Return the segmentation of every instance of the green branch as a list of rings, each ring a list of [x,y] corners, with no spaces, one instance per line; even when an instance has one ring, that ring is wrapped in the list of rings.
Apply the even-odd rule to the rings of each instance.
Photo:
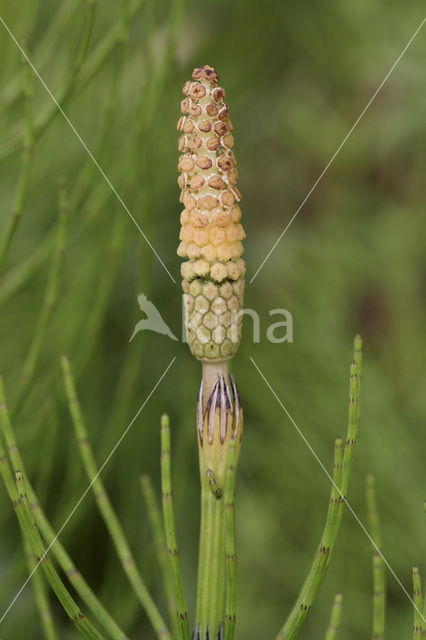
[[[225,523],[225,547],[226,569],[226,595],[225,608],[224,631],[224,640],[233,640],[235,631],[237,595],[237,561],[235,545],[235,528],[234,505],[237,460],[236,443],[233,438],[230,442],[227,454],[227,464],[224,497]]]
[[[414,610],[413,633],[413,640],[419,640],[426,636],[426,626],[421,613],[423,601],[422,594],[421,579],[418,567],[413,567],[412,573],[413,581],[413,592]]]
[[[373,611],[372,640],[383,640],[385,628],[385,601],[386,597],[385,588],[385,568],[383,559],[380,552],[382,548],[382,540],[380,524],[377,510],[375,484],[374,476],[369,474],[366,479],[366,497],[369,532],[374,544],[373,547]]]
[[[99,601],[94,593],[76,567],[55,533],[44,513],[38,500],[36,494],[29,481],[25,470],[25,466],[18,447],[6,404],[2,378],[0,376],[0,423],[4,439],[6,443],[13,469],[16,474],[19,470],[26,476],[26,488],[33,516],[46,544],[54,555],[65,574],[81,598],[113,640],[128,640],[126,635]]]
[[[29,573],[32,577],[31,579],[37,608],[44,636],[48,640],[58,640],[58,636],[56,630],[54,620],[52,614],[47,590],[43,575],[36,569],[38,560],[32,549],[27,537],[23,537],[23,545]]]
[[[170,566],[174,586],[176,605],[177,603],[177,616],[179,631],[179,640],[189,640],[189,633],[188,614],[182,578],[176,535],[173,508],[173,502],[171,484],[171,457],[170,434],[169,420],[168,416],[163,415],[161,419],[161,464],[162,498],[163,514],[167,547]]]
[[[342,609],[343,597],[341,594],[336,594],[334,600],[332,608],[328,627],[325,636],[325,640],[336,640],[341,618],[342,613]]]
[[[176,611],[176,602],[174,592],[174,587],[167,556],[167,548],[161,515],[160,511],[149,476],[145,475],[140,478],[142,490],[146,504],[150,526],[155,545],[156,553],[165,593],[169,620],[171,627],[173,637],[177,639],[179,631],[177,622]]]
[[[158,637],[165,640],[172,640],[170,633],[167,629],[166,625],[142,578],[138,569],[119,520],[113,508],[102,480],[91,448],[76,392],[68,359],[63,356],[62,365],[65,386],[69,408],[82,462],[95,497],[97,505],[110,535],[125,573],[138,599],[142,605]]]
[[[68,616],[78,631],[88,640],[104,640],[102,635],[96,630],[77,605],[63,583],[46,552],[34,521],[27,497],[24,484],[24,477],[22,471],[16,471],[16,486],[7,458],[0,442],[0,472],[8,494],[16,513],[21,530],[37,560],[36,564],[41,566],[48,582]],[[4,400],[0,399],[1,406],[3,410]]]
[[[18,411],[21,407],[33,377],[38,362],[49,321],[53,312],[57,299],[59,287],[59,282],[60,272],[63,260],[66,240],[66,229],[68,214],[68,198],[64,180],[60,179],[58,184],[59,194],[59,215],[56,236],[56,241],[53,250],[51,262],[47,280],[43,303],[39,315],[36,327],[25,361],[16,399],[14,403],[14,411]]]
[[[34,142],[33,101],[33,77],[32,72],[25,58],[23,59],[25,76],[24,89],[26,116],[26,122],[19,178],[16,190],[14,208],[11,216],[8,221],[0,243],[0,273],[6,259],[13,237],[23,213],[24,206],[28,193],[33,152]]]
[[[114,52],[117,42],[122,38],[122,26],[115,22],[94,48],[92,53],[88,56],[88,45],[93,26],[94,10],[94,2],[88,1],[85,23],[75,59],[68,72],[68,76],[58,98],[57,102],[64,108],[70,100],[74,96],[86,86],[94,78]],[[35,125],[34,134],[36,140],[42,136],[59,113],[56,103],[52,101]],[[8,158],[19,149],[23,138],[22,132],[4,143],[0,148],[0,162]],[[136,0],[129,6],[128,15],[129,21],[138,15],[145,3],[145,0]],[[76,87],[77,79],[79,80],[78,92]]]
[[[354,359],[350,367],[350,386],[349,393],[348,426],[344,452],[342,446],[342,438],[337,438],[335,442],[334,458],[333,479],[326,521],[319,547],[316,555],[294,605],[286,621],[277,636],[275,640],[292,640],[297,636],[307,617],[325,576],[335,544],[343,515],[343,509],[348,489],[354,451],[357,438],[359,422],[359,408],[361,357],[362,342],[360,336],[356,336],[354,342]]]

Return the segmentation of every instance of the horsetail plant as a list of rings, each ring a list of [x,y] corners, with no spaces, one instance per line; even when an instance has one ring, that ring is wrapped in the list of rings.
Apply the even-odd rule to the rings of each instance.
[[[163,640],[234,640],[237,598],[237,569],[234,512],[236,474],[243,433],[243,410],[235,379],[229,372],[229,362],[236,355],[241,337],[245,267],[242,241],[245,236],[241,222],[240,195],[229,112],[216,70],[206,65],[195,69],[191,80],[184,84],[179,123],[179,164],[182,211],[179,254],[185,261],[181,266],[186,333],[191,354],[203,365],[195,412],[201,486],[201,515],[195,616],[190,617],[183,585],[173,508],[170,423],[166,414],[161,417],[161,458],[162,518],[149,476],[142,476],[141,482],[166,599],[167,622],[148,590],[104,484],[91,445],[68,358],[61,358],[65,393],[83,467],[89,481],[94,497],[124,572],[158,639]],[[26,472],[15,437],[0,376],[0,472],[17,517],[44,637],[48,640],[59,638],[46,589],[50,586],[77,631],[88,640],[129,640],[126,634],[106,610],[78,570],[47,520]],[[347,496],[359,424],[362,342],[356,335],[350,377],[347,439],[335,439],[332,484],[324,528],[315,557],[292,608],[275,640],[293,640],[301,630],[323,582],[335,546]],[[66,219],[85,201],[93,169],[89,164],[80,172],[70,207],[63,181],[60,185],[58,233],[46,239],[37,260],[41,261],[53,250],[45,297],[13,407],[12,417],[18,414],[33,379],[59,287],[59,275],[66,238]],[[123,53],[128,30],[128,20],[139,12],[144,0],[122,1],[121,22],[105,35],[92,54],[89,49],[97,0],[87,0],[85,21],[73,65],[68,73],[59,99],[62,106],[70,102],[75,93],[95,75],[116,47]],[[58,113],[54,104],[34,123],[31,108],[32,85],[27,65],[25,87],[27,103],[27,127],[12,141],[7,141],[0,149],[0,157],[8,157],[23,143],[23,155],[14,213],[0,245],[0,271],[6,257],[27,196],[31,154],[35,142],[41,138]],[[373,477],[368,476],[366,489],[369,527],[375,549],[373,553],[373,639],[384,639],[385,605],[385,578]],[[115,278],[115,262],[110,260],[94,304],[83,354],[75,369],[85,368]],[[419,569],[413,568],[414,614],[413,639],[425,637],[424,610]],[[324,640],[336,640],[342,613],[342,594],[336,594]],[[116,103],[122,59],[120,55],[109,108],[97,142],[102,149]],[[121,217],[112,228],[107,251],[114,256],[124,246],[124,223]],[[0,302],[29,278],[28,266],[0,294]],[[161,93],[158,77],[144,113],[148,120]],[[95,621],[89,620],[63,582],[69,582]],[[130,387],[128,374],[133,365],[129,357],[121,385]],[[64,574],[60,577],[55,562]]]
[[[228,362],[235,355],[240,341],[245,265],[241,257],[243,250],[241,241],[245,236],[241,223],[240,194],[236,186],[238,175],[233,148],[232,127],[224,89],[219,86],[219,76],[213,68],[206,65],[193,71],[192,81],[185,82],[178,129],[182,132],[179,142],[180,200],[185,207],[181,215],[181,227],[178,255],[186,259],[181,268],[187,339],[192,354],[202,362],[202,379],[197,399],[196,416],[201,483],[201,519],[196,616],[193,637],[197,640],[223,638],[230,640],[234,637],[236,594],[236,560],[234,544],[233,496],[236,470],[243,429],[242,406],[234,378],[228,372]]]
[[[325,640],[336,640],[342,614],[343,598],[342,594],[336,594],[333,604],[330,616],[329,624],[325,636]]]

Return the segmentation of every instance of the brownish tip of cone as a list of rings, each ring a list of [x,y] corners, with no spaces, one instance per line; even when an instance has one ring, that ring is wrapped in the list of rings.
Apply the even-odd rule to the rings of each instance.
[[[203,78],[207,80],[219,82],[219,75],[214,68],[208,65],[204,65],[193,70],[192,78],[198,80]]]

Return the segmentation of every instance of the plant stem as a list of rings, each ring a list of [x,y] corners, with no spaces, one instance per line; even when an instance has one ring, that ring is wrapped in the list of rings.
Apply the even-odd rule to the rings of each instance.
[[[32,71],[24,57],[24,65],[25,79],[24,90],[26,109],[26,126],[23,144],[22,157],[19,177],[16,190],[15,201],[13,212],[7,223],[6,228],[0,243],[0,271],[1,271],[5,261],[15,232],[22,214],[28,192],[34,143],[33,104],[33,82]]]
[[[173,580],[177,610],[176,609],[179,632],[179,640],[189,640],[189,631],[188,614],[182,578],[176,535],[173,508],[173,503],[171,483],[171,453],[169,417],[164,414],[161,419],[161,469],[162,491],[162,502],[166,541],[167,545],[170,568]]]
[[[418,567],[413,567],[412,573],[413,579],[413,589],[414,611],[413,636],[413,640],[419,640],[424,637],[425,625],[421,614],[422,600],[423,600],[422,595],[421,580],[420,573]]]
[[[31,547],[44,571],[47,579],[50,585],[68,616],[78,631],[88,640],[103,640],[103,636],[96,630],[79,608],[67,590],[50,560],[46,552],[32,516],[28,499],[26,493],[23,473],[19,471],[16,474],[16,484],[18,495],[18,501],[16,504],[22,515],[20,523]]]
[[[166,625],[141,576],[119,520],[113,508],[98,470],[88,438],[87,432],[76,393],[75,387],[68,359],[64,356],[62,360],[63,375],[70,412],[81,457],[90,485],[93,490],[98,507],[115,547],[125,573],[136,595],[143,607],[158,637],[167,640],[172,640],[172,636],[167,629]]]
[[[325,636],[325,640],[336,640],[338,630],[340,623],[342,612],[342,608],[343,596],[340,594],[336,594],[334,600],[331,612],[329,624]]]
[[[26,477],[26,488],[32,512],[38,527],[48,547],[56,557],[62,569],[73,586],[82,599],[113,640],[128,640],[128,638],[100,602],[75,565],[60,541],[45,515],[38,500],[37,496],[25,472],[25,466],[17,444],[12,424],[10,420],[5,398],[2,378],[0,376],[0,424],[7,447],[14,472],[16,473],[20,470]]]
[[[37,570],[35,570],[38,561],[27,538],[23,535],[23,545],[26,558],[29,574],[32,574],[32,582],[35,599],[44,636],[48,640],[58,640],[58,636],[56,630],[50,606],[49,599],[43,575]]]
[[[202,638],[204,639],[207,627],[211,633],[210,637],[216,639],[219,628],[223,623],[224,617],[226,585],[225,576],[225,527],[224,523],[225,517],[224,498],[217,499],[211,490],[206,479],[203,480],[201,492],[201,518],[197,597],[197,608],[196,615],[197,623],[201,626]]]
[[[174,595],[174,587],[167,556],[167,548],[161,516],[150,477],[145,475],[140,478],[143,495],[146,503],[151,530],[154,539],[158,563],[160,568],[166,599],[169,620],[171,627],[173,637],[178,638],[179,632],[176,614],[176,601]]]
[[[232,440],[229,446],[227,458],[227,471],[224,496],[225,520],[225,546],[226,568],[226,597],[225,610],[224,633],[224,640],[233,640],[234,636],[236,619],[237,591],[237,562],[235,544],[235,530],[234,503],[237,459],[236,444],[235,440]]]
[[[59,198],[59,215],[56,238],[53,250],[51,262],[47,280],[43,303],[40,311],[36,328],[25,361],[16,399],[13,406],[12,416],[21,407],[34,374],[39,358],[43,341],[46,335],[47,327],[57,299],[60,271],[62,265],[65,247],[66,237],[66,227],[68,215],[68,201],[67,192],[64,180],[60,179],[58,184]]]
[[[343,451],[341,438],[337,438],[335,442],[333,477],[329,506],[325,526],[317,553],[291,612],[275,640],[294,640],[304,623],[321,585],[325,577],[326,571],[335,545],[343,514],[344,500],[347,494],[352,465],[352,460],[358,432],[359,418],[360,371],[362,342],[360,336],[356,336],[354,342],[354,359],[350,367],[350,384],[348,418],[348,426],[344,454]]]
[[[234,632],[237,585],[237,579],[234,528],[234,496],[236,469],[241,442],[243,425],[241,403],[233,377],[229,380],[226,363],[203,363],[203,376],[197,403],[197,424],[200,466],[201,492],[201,519],[197,595],[196,628],[197,638],[204,640],[207,636],[212,640],[223,637],[232,640]]]
[[[368,523],[371,536],[375,545],[373,548],[373,611],[372,640],[383,640],[385,628],[385,569],[383,559],[378,550],[382,549],[382,540],[380,527],[380,523],[377,510],[375,484],[374,476],[369,474],[366,479],[366,498],[368,519]]]
[[[78,631],[88,640],[104,640],[102,635],[96,630],[79,608],[67,590],[46,552],[33,519],[26,493],[24,483],[24,477],[22,471],[16,471],[16,485],[9,465],[0,442],[0,471],[9,497],[14,507],[17,518],[23,534],[41,566],[50,585],[68,616]]]
[[[89,40],[87,36],[91,34],[93,23],[93,8],[90,3],[88,6],[86,20],[77,55],[74,63],[69,70],[64,86],[59,95],[58,103],[64,108],[73,95],[77,95],[92,79],[98,73],[115,50],[116,43],[122,36],[122,26],[115,22],[88,56],[88,48]],[[51,102],[36,124],[34,131],[35,140],[43,135],[59,112],[55,103]],[[16,152],[21,143],[22,133],[4,142],[0,149],[0,162]],[[135,0],[130,6],[128,12],[129,20],[135,18],[145,4],[145,0]],[[79,79],[79,86],[75,87],[77,78]]]

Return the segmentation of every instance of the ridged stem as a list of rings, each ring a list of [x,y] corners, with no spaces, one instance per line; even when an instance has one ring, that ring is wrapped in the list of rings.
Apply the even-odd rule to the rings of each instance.
[[[46,285],[43,303],[39,313],[35,331],[26,357],[24,363],[23,370],[18,390],[17,396],[14,401],[12,414],[19,410],[24,400],[38,362],[49,321],[53,312],[56,302],[59,289],[59,278],[64,255],[68,214],[68,199],[67,192],[64,180],[60,178],[58,186],[59,214],[57,226],[56,239],[53,249],[52,257]]]
[[[380,527],[380,523],[377,510],[375,484],[374,476],[369,474],[366,479],[366,497],[369,532],[374,542],[373,551],[373,611],[372,634],[372,640],[383,640],[385,629],[385,601],[386,597],[385,588],[385,568],[383,559],[379,552],[382,547],[382,540]]]
[[[24,65],[25,77],[24,90],[26,110],[26,126],[24,138],[20,171],[16,192],[14,206],[12,214],[8,221],[0,242],[0,271],[1,271],[5,261],[15,232],[22,215],[25,202],[27,197],[31,170],[34,141],[33,108],[33,82],[32,71],[24,57]]]
[[[87,8],[86,21],[84,26],[74,64],[69,69],[64,86],[59,94],[58,102],[63,109],[71,98],[84,88],[100,70],[115,51],[116,44],[122,36],[122,29],[120,23],[115,22],[89,54],[88,50],[89,38],[92,32],[94,12],[94,3],[89,1]],[[34,132],[35,139],[41,138],[59,112],[55,103],[51,102],[36,124]],[[6,141],[0,148],[0,162],[16,152],[20,145],[23,137],[22,132],[21,135]],[[129,6],[128,15],[129,20],[135,18],[145,4],[145,0],[136,0]],[[76,88],[77,73],[79,84]]]
[[[37,558],[33,551],[27,538],[23,536],[23,545],[27,563],[29,574],[33,574],[31,578],[34,594],[36,604],[44,637],[48,640],[58,640],[58,636],[53,618],[44,576],[37,569],[34,571],[37,565]]]
[[[228,451],[227,458],[227,466],[224,496],[225,520],[225,547],[226,569],[226,594],[224,628],[224,640],[233,640],[235,631],[236,617],[237,593],[237,562],[235,542],[235,529],[234,504],[237,457],[236,444],[235,440],[231,440]]]
[[[12,424],[10,420],[5,398],[2,378],[0,376],[0,424],[7,447],[14,472],[21,471],[26,477],[26,491],[34,518],[44,540],[69,580],[81,598],[113,640],[128,640],[126,635],[103,606],[78,570],[57,536],[45,515],[38,500],[37,496],[25,472],[25,466],[17,444]]]
[[[125,573],[138,599],[142,605],[158,637],[165,640],[172,640],[172,636],[167,629],[166,625],[141,576],[119,520],[113,508],[100,475],[88,438],[87,432],[76,393],[68,358],[62,357],[62,366],[66,391],[70,412],[81,457],[90,485],[93,490],[99,510],[108,530]]]
[[[220,625],[223,625],[224,619],[226,585],[225,574],[225,505],[224,498],[217,499],[211,490],[206,479],[202,482],[201,497],[201,514],[199,558],[197,592],[197,604],[196,619],[201,628],[201,636],[204,640],[207,626],[210,632],[210,638],[216,640]]]
[[[341,438],[337,438],[335,442],[333,479],[326,521],[321,540],[317,553],[294,605],[285,623],[276,637],[276,640],[293,640],[297,635],[305,621],[322,583],[333,551],[343,515],[344,499],[347,494],[352,465],[353,455],[358,433],[359,416],[360,372],[362,342],[360,336],[356,336],[354,342],[354,359],[350,367],[350,386],[349,393],[348,426],[344,453]]]
[[[155,495],[151,480],[149,476],[145,475],[141,477],[141,485],[147,509],[150,526],[155,545],[156,552],[166,598],[166,603],[168,615],[173,637],[178,639],[178,628],[176,614],[176,602],[174,594],[174,588],[167,556],[167,548],[162,520],[160,510]]]
[[[419,640],[425,637],[426,626],[421,614],[422,606],[422,593],[420,573],[418,567],[413,567],[412,573],[413,581],[413,592],[414,610],[413,633],[413,640]]]
[[[325,640],[336,640],[341,618],[342,612],[342,608],[343,596],[340,594],[336,594],[334,600],[331,612],[329,624],[325,636]]]
[[[171,449],[169,421],[168,416],[163,415],[161,419],[161,468],[162,490],[162,502],[166,541],[167,545],[170,568],[173,580],[177,610],[177,619],[179,631],[179,640],[189,640],[189,632],[188,613],[183,585],[175,528],[171,482]]]
[[[10,499],[13,505],[21,530],[44,573],[46,578],[65,611],[77,630],[88,640],[104,640],[103,636],[99,633],[82,612],[75,602],[63,583],[46,552],[34,521],[24,485],[24,477],[22,471],[16,471],[16,484],[2,445],[0,443],[0,472]]]

